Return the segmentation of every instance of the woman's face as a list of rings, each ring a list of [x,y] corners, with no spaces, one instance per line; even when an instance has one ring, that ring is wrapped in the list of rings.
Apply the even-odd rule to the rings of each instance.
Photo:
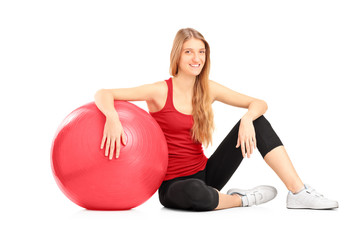
[[[203,67],[205,63],[206,56],[206,52],[205,45],[201,40],[193,38],[190,39],[183,43],[183,45],[179,63],[179,75],[183,74],[187,75],[196,76],[200,74]]]

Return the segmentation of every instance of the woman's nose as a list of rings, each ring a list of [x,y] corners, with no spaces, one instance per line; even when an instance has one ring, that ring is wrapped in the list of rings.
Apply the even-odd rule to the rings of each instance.
[[[200,60],[199,56],[195,53],[193,58],[194,62],[199,62]]]

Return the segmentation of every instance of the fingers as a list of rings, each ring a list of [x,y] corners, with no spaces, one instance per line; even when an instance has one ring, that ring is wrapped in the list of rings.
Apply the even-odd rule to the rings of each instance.
[[[120,137],[116,138],[116,158],[119,158],[120,152]]]
[[[105,152],[105,156],[108,156],[109,154],[109,150],[111,143],[110,137],[107,137],[106,139]]]
[[[247,157],[250,158],[250,153],[251,155],[252,151],[250,147],[250,141],[248,138],[245,143],[246,145],[246,149]]]
[[[253,138],[254,148],[255,150],[257,147],[257,143],[255,135]]]
[[[249,122],[245,121],[240,123],[237,142],[236,149],[240,144],[243,158],[247,157],[250,158],[250,156],[253,152],[256,147],[257,143],[256,142],[256,136],[254,127],[252,123],[253,122]]]
[[[115,154],[115,158],[119,158],[121,145],[121,139],[123,142],[125,147],[125,136],[124,138],[125,133],[124,131],[121,123],[118,119],[116,120],[110,118],[108,119],[107,117],[105,124],[100,148],[103,149],[105,145],[105,156],[109,157],[110,161],[114,156]]]
[[[106,158],[108,155],[110,160],[111,160],[113,156],[115,146],[116,142],[116,140],[114,137],[112,140],[112,138],[108,136],[107,138],[106,135],[103,139],[104,143],[106,140],[105,150],[105,154]],[[116,155],[117,157],[117,153],[116,151]],[[103,144],[102,145],[103,147]]]
[[[241,141],[241,149],[243,158],[245,158],[245,142],[243,141]]]
[[[109,159],[111,160],[113,158],[113,154],[114,152],[116,139],[114,138],[112,138],[110,142],[110,154]]]
[[[241,149],[243,158],[245,158],[246,155],[248,159],[249,157],[250,159],[250,155],[253,154],[254,150],[256,147],[256,140],[254,136],[253,138],[249,138],[245,139],[245,137],[243,140],[239,140],[241,138],[238,138],[238,142],[240,141],[241,143]],[[237,145],[236,147],[238,147],[239,143]]]
[[[127,144],[126,139],[124,131],[121,136],[122,142],[124,145],[125,146]]]
[[[115,157],[119,159],[121,144],[120,138],[125,146],[126,145],[124,133],[120,136],[116,137],[116,138],[104,135],[102,139],[101,145],[101,149],[103,149],[105,144],[105,154],[106,158],[108,155],[110,160],[112,159],[114,155],[114,150],[115,152]]]
[[[237,142],[236,148],[238,148],[240,145],[240,139],[239,141],[240,137],[238,137]]]
[[[104,133],[101,143],[101,147],[99,148],[103,149],[106,139],[106,135]]]

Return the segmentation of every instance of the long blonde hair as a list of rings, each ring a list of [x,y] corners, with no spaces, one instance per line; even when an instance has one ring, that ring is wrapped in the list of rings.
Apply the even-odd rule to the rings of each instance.
[[[212,142],[212,133],[215,127],[214,124],[214,119],[212,107],[212,100],[210,99],[209,86],[210,58],[210,49],[209,45],[201,33],[191,28],[185,28],[179,30],[176,35],[173,44],[172,50],[170,56],[170,74],[175,77],[178,73],[178,66],[181,54],[183,43],[192,38],[201,40],[205,44],[206,54],[205,64],[200,74],[196,78],[193,89],[192,108],[192,112],[194,123],[191,131],[192,139],[203,144],[206,149]]]

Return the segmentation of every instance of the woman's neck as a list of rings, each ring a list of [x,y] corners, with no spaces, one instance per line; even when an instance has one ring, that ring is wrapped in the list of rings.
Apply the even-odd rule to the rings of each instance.
[[[178,76],[173,77],[173,86],[179,91],[185,94],[187,94],[192,95],[194,83],[195,83],[196,77],[194,76],[182,76],[176,75]]]

